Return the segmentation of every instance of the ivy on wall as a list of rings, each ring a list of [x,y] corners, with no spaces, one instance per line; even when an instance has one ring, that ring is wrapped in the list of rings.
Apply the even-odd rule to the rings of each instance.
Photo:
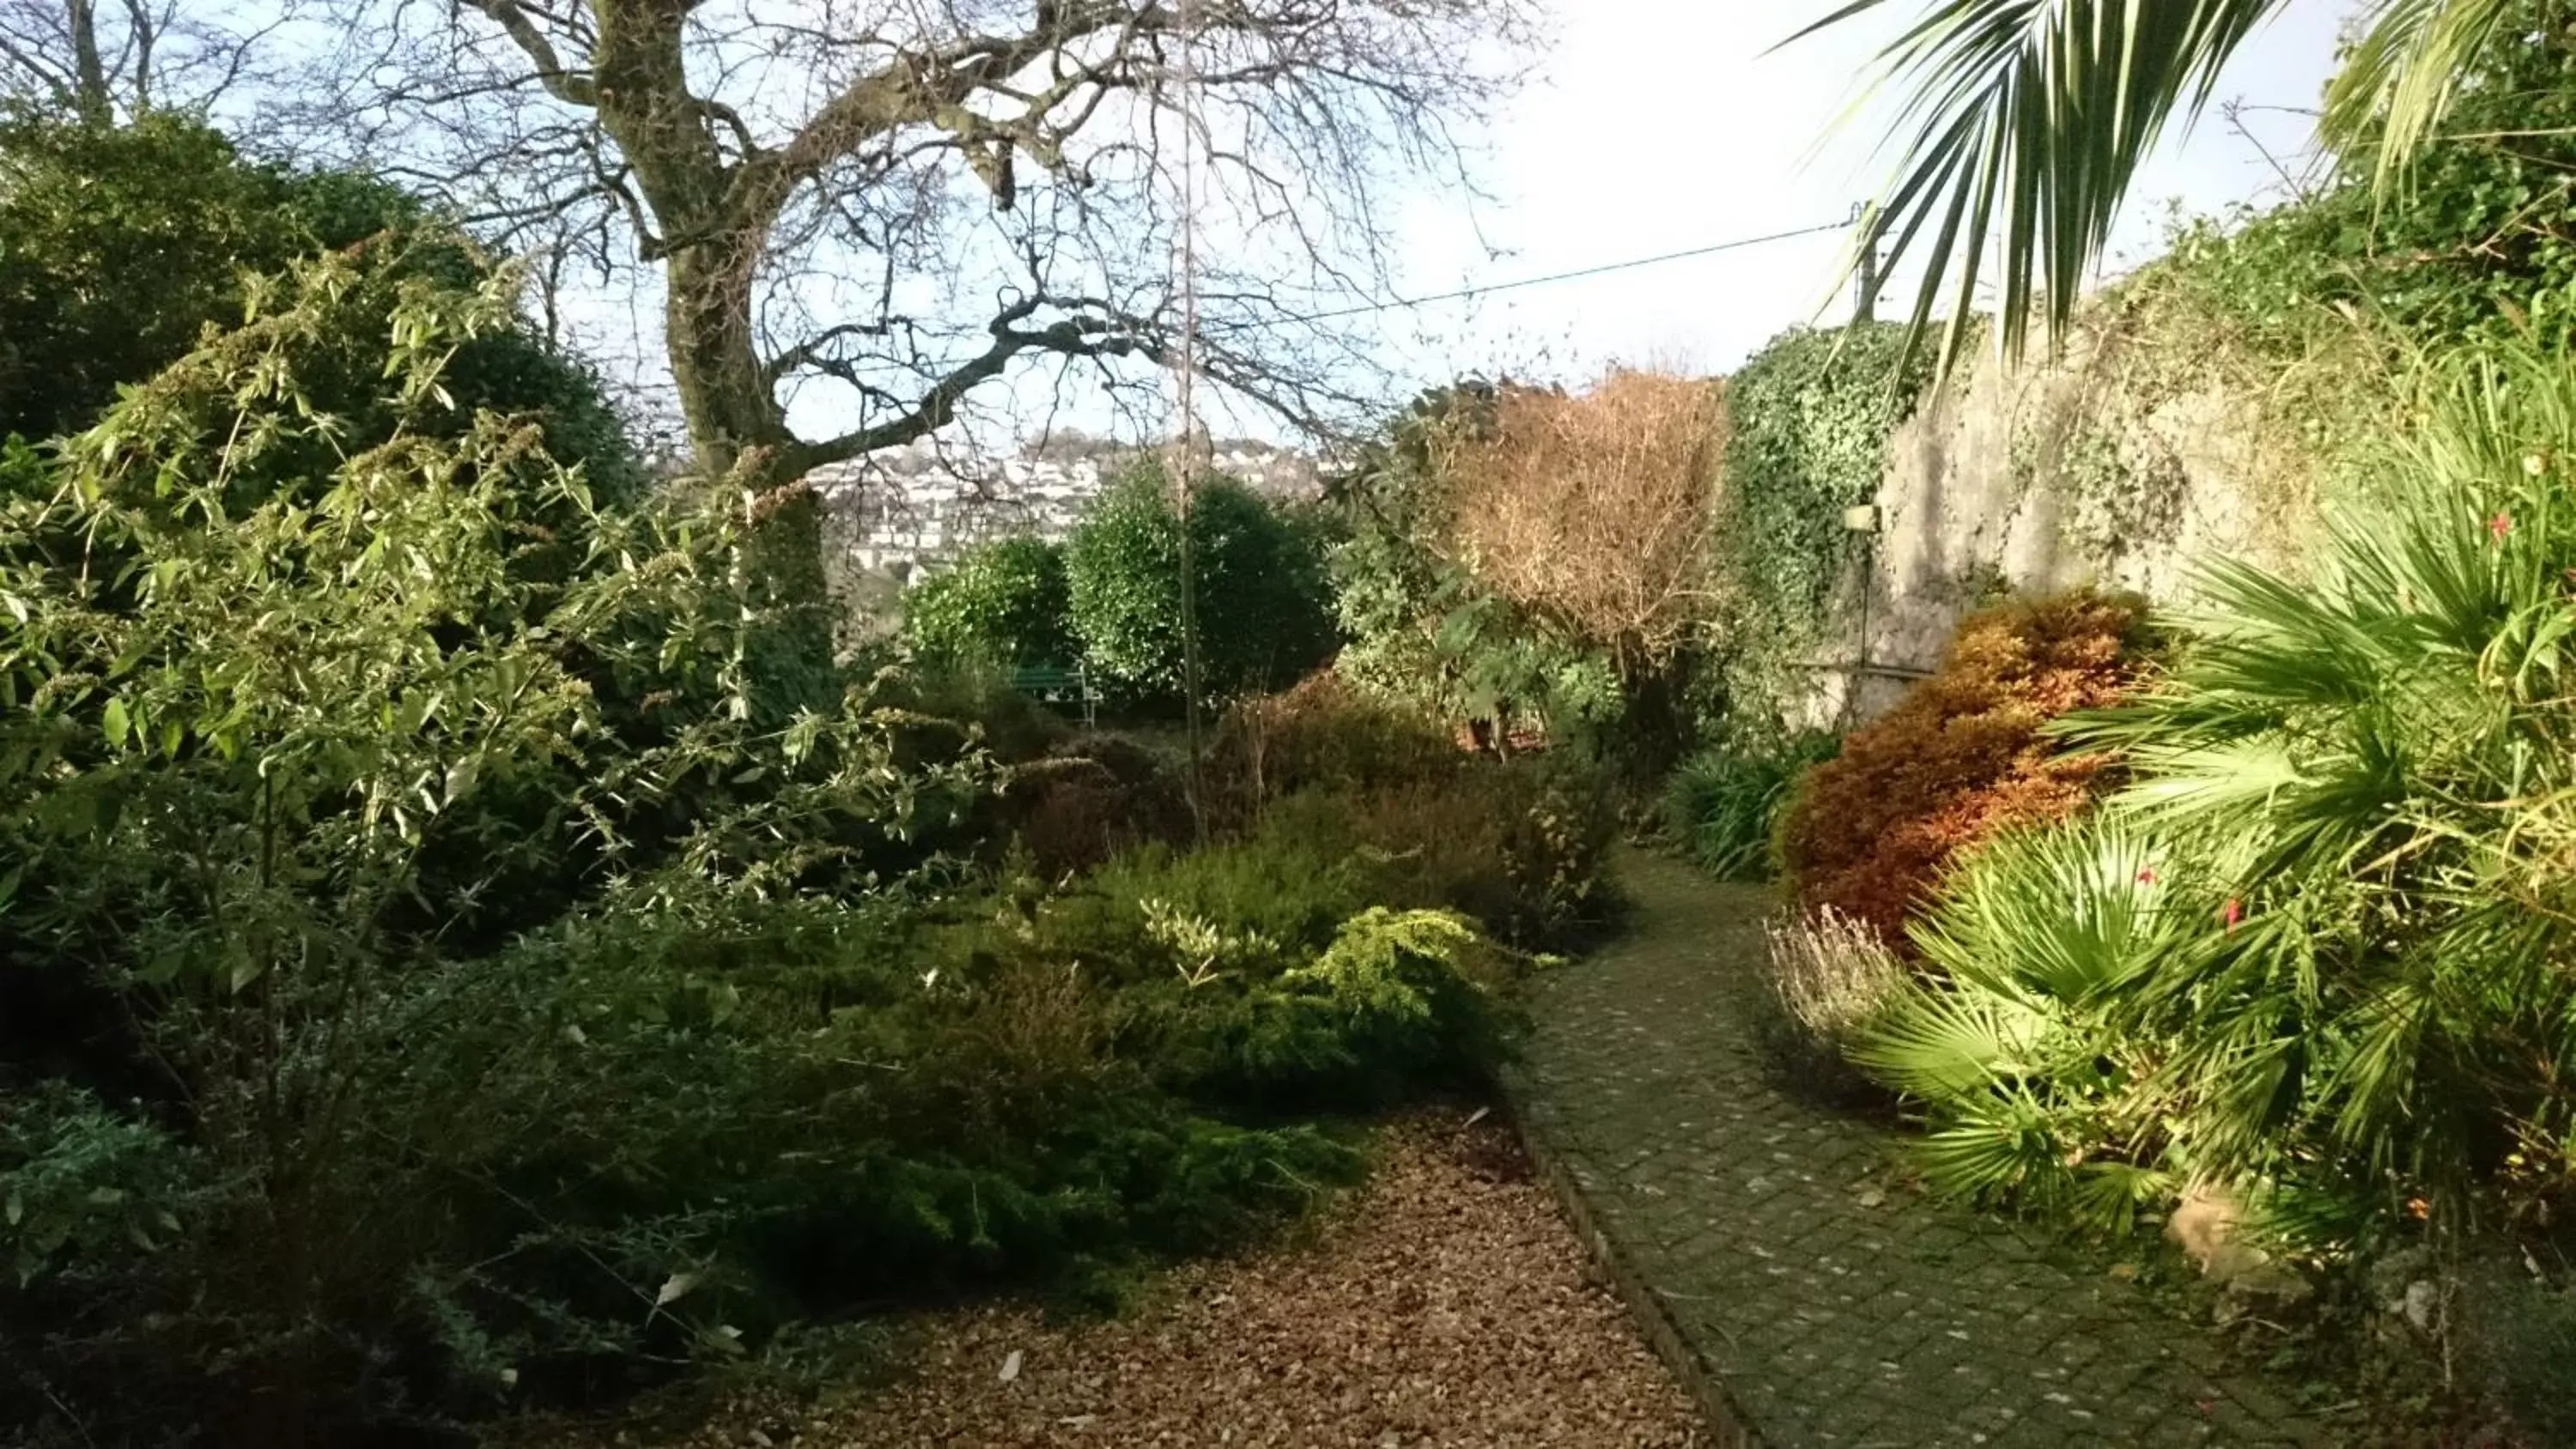
[[[1933,371],[1929,349],[1907,358],[1902,326],[1882,324],[1839,329],[1796,329],[1776,338],[1732,376],[1727,393],[1732,429],[1726,453],[1725,517],[1720,532],[1721,570],[1732,581],[1734,653],[1727,670],[1727,713],[1739,723],[1776,715],[1801,687],[1796,669],[1825,643],[1828,610],[1859,556],[1861,541],[1842,522],[1845,510],[1872,501],[1884,474],[1889,438],[1913,411]]]

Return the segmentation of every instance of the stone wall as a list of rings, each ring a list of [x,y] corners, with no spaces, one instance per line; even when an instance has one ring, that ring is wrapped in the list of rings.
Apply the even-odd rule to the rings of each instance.
[[[2042,592],[2086,584],[2138,592],[2161,604],[2186,598],[2195,561],[2221,555],[2295,567],[2288,541],[2315,509],[2316,471],[2280,443],[2236,373],[2159,358],[2150,374],[2116,337],[2095,336],[2074,345],[2057,362],[2004,369],[1989,357],[1932,395],[1891,440],[1863,598],[1859,565],[1835,602],[1829,657],[1817,659],[1808,721],[1826,725],[1875,715],[1939,662],[1960,616],[2006,589]]]

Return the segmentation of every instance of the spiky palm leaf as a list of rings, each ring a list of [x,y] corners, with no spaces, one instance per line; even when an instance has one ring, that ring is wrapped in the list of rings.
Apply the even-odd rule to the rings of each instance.
[[[2162,1071],[2199,1167],[2245,1177],[2288,1170],[2465,1199],[2499,1143],[2563,1134],[2576,1106],[2564,1067],[2576,1053],[2576,702],[2563,679],[2576,609],[2576,372],[2562,354],[2507,345],[2460,363],[2427,390],[2423,426],[2393,459],[2387,500],[2338,529],[2313,578],[2299,585],[2231,564],[2203,577],[2202,640],[2145,699],[2068,726],[2087,745],[2124,749],[2138,778],[2114,808],[2150,820],[2190,856],[2230,843],[2244,852],[2223,889],[2236,901],[2205,951],[2160,959],[2116,1005],[2118,1026],[2164,1044]]]
[[[2141,165],[2174,119],[2190,120],[2207,104],[2230,56],[2286,0],[1934,0],[1879,56],[1877,86],[1902,93],[1889,143],[1899,156],[1896,178],[1880,201],[1872,244],[1885,240],[1892,260],[1922,250],[1926,276],[1911,322],[1921,336],[1945,292],[1952,302],[1941,350],[1945,369],[1958,355],[1990,244],[2000,266],[1997,340],[2007,355],[2019,355],[2038,307],[2053,330],[2064,326]],[[2373,0],[2365,31],[2329,95],[2330,133],[2350,149],[2378,142],[2382,182],[2393,183],[2447,110],[2460,66],[2509,22],[2517,0]],[[1849,0],[1792,40],[1885,8],[1894,0]]]

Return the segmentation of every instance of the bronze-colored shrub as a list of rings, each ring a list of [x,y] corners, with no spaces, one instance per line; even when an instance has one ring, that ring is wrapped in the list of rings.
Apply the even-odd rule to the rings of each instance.
[[[1688,643],[1706,616],[1708,540],[1726,432],[1725,396],[1717,381],[1617,370],[1581,396],[1536,389],[1509,389],[1498,399],[1491,426],[1457,441],[1440,463],[1456,543],[1479,581],[1577,639],[1608,652],[1624,680],[1661,668]]]
[[[1474,761],[1448,778],[1387,787],[1350,797],[1351,828],[1372,859],[1381,862],[1381,886],[1405,904],[1459,909],[1502,939],[1531,950],[1564,945],[1601,920],[1607,908],[1602,886],[1606,856],[1618,830],[1615,801],[1606,781],[1545,759],[1510,762]]]
[[[1250,814],[1268,802],[1308,789],[1369,790],[1447,776],[1467,761],[1453,736],[1428,714],[1404,704],[1363,695],[1332,672],[1324,670],[1281,693],[1244,699],[1228,712],[1212,739],[1205,769],[1211,792],[1237,813]]]
[[[1052,880],[1091,869],[1123,852],[1150,843],[1182,844],[1196,835],[1184,777],[1186,762],[1168,760],[1151,749],[1119,735],[1085,736],[1056,745],[1046,758],[1018,767],[1001,803],[1009,830],[1027,848],[1039,873]]]
[[[2008,603],[1965,619],[1938,675],[1917,685],[1895,709],[1849,736],[1839,757],[1810,771],[1783,823],[1780,853],[1801,902],[1864,920],[1903,949],[1905,922],[1958,851],[2006,826],[2064,817],[2095,794],[2106,757],[2063,752],[2043,730],[2057,716],[2114,703],[2135,682],[2144,608],[2135,600],[2078,591],[2046,598]]]

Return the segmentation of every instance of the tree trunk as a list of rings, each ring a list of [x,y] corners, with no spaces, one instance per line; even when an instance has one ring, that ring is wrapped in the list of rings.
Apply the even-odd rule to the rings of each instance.
[[[801,707],[832,708],[839,689],[835,665],[835,613],[823,558],[822,499],[799,480],[756,494],[744,555],[753,601],[767,618],[757,642],[758,695],[765,713],[780,717]]]
[[[67,0],[67,23],[73,45],[77,112],[84,125],[103,128],[113,122],[113,101],[109,91],[98,34],[95,0]]]
[[[770,389],[751,332],[748,298],[752,268],[735,260],[744,254],[757,255],[758,239],[729,235],[674,248],[669,261],[665,327],[673,375],[697,463],[703,475],[763,494],[794,481],[790,468],[793,441]]]

